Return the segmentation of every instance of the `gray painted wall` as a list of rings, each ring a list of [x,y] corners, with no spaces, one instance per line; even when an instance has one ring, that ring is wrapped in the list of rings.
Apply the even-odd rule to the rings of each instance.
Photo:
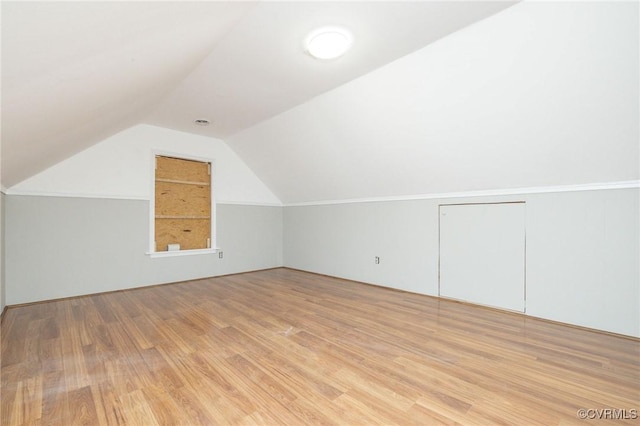
[[[5,194],[0,191],[0,311],[1,313],[6,305],[5,272],[5,259],[4,255],[5,251],[5,240],[4,236],[5,224]]]
[[[123,289],[282,266],[282,207],[273,207],[218,204],[217,209],[217,242],[224,255],[222,259],[215,254],[160,258],[151,258],[144,253],[148,250],[149,214],[149,202],[138,200],[50,197],[7,195],[5,199],[6,209],[6,280],[8,305]]]
[[[2,201],[5,211],[5,259],[6,297],[3,302],[8,305],[283,266],[305,270],[430,295],[438,295],[438,204],[443,203],[525,201],[527,249],[526,282],[526,311],[528,315],[640,337],[640,189],[617,189],[527,195],[378,202],[292,207],[273,207],[220,204],[217,208],[218,245],[225,255],[221,260],[216,254],[152,259],[144,253],[148,247],[148,201],[6,195]],[[374,264],[374,256],[382,258],[379,265]]]
[[[529,315],[618,333],[640,337],[640,226],[638,218],[640,211],[640,189],[617,189],[610,190],[554,193],[514,196],[459,198],[286,207],[284,211],[284,264],[290,267],[430,295],[438,295],[438,204],[519,201],[526,201],[526,311]],[[374,256],[380,256],[380,264],[374,264]]]

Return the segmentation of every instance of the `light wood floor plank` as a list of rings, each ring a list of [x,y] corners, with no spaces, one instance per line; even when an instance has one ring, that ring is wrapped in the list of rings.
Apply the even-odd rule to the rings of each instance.
[[[617,410],[620,424],[639,424],[635,414],[640,414],[640,341],[514,314],[282,268],[278,269],[61,300],[7,309],[1,331],[1,425],[154,425],[194,424],[283,425],[323,424],[366,425],[481,425],[494,424],[561,425],[586,424],[577,416],[578,409]]]

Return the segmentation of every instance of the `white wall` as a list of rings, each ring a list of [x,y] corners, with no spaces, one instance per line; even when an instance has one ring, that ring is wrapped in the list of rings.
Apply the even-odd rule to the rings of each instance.
[[[526,314],[534,316],[633,336],[640,337],[640,189],[628,189],[456,198],[284,207],[284,266],[435,296],[438,295],[438,204],[445,203],[526,201]],[[380,265],[374,264],[374,256],[380,256]]]
[[[216,199],[219,203],[230,203],[270,205],[281,205],[280,201],[227,145],[221,140],[148,125],[138,125],[121,132],[22,182],[9,188],[7,194],[100,197],[150,200],[152,172],[152,150],[162,150],[178,154],[211,158],[215,160],[213,181]]]
[[[406,195],[640,180],[639,80],[639,2],[538,2],[524,1],[376,70],[238,134],[227,141],[285,204]]]

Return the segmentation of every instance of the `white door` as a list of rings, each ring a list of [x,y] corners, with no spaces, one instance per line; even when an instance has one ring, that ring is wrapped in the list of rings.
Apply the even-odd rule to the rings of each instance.
[[[440,296],[500,308],[525,312],[525,202],[512,203],[447,205],[440,205],[440,275],[439,290]]]

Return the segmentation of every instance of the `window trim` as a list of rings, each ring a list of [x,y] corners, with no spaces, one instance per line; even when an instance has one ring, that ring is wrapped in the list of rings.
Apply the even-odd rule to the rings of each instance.
[[[148,252],[146,254],[153,258],[173,257],[184,256],[197,255],[210,254],[214,254],[221,249],[217,248],[211,248],[209,249],[193,249],[176,251]]]
[[[214,184],[216,169],[215,159],[187,154],[157,149],[151,149],[150,174],[149,221],[149,233],[148,250],[145,254],[153,258],[170,257],[190,255],[215,254],[219,249],[217,246],[217,239],[216,226],[217,218],[216,201],[214,188]],[[210,163],[211,167],[210,179],[211,218],[210,222],[211,248],[201,249],[192,249],[176,251],[155,251],[155,182],[156,156],[162,156],[194,161]]]

